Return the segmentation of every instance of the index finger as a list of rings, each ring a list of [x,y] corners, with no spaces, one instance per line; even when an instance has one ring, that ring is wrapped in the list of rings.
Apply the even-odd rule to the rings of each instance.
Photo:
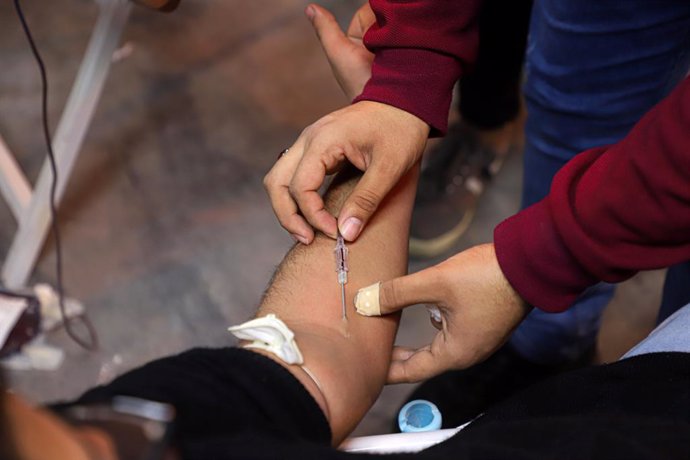
[[[295,144],[284,152],[264,179],[264,186],[269,196],[273,210],[281,225],[296,238],[305,244],[309,244],[313,238],[313,230],[300,214],[296,204],[289,193],[288,186],[301,157],[301,151],[303,147],[303,142],[301,136]]]
[[[328,164],[324,162],[320,154],[311,151],[306,151],[297,168],[290,184],[290,192],[305,219],[315,228],[334,238],[337,236],[337,225],[335,217],[326,209],[323,199],[319,193],[319,189],[323,184],[327,175],[338,167],[332,159]]]

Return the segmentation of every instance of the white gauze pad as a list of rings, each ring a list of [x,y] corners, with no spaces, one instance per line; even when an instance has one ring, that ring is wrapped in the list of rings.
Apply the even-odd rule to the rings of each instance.
[[[250,341],[251,342],[243,347],[248,348],[253,348],[265,350],[273,354],[278,357],[287,364],[292,364],[303,365],[304,359],[294,338],[294,333],[278,318],[273,313],[266,316],[254,319],[239,325],[228,328],[231,333],[240,340]]]

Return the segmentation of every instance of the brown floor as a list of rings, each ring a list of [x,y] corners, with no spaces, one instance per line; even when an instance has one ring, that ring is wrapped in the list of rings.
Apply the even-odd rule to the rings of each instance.
[[[180,9],[172,15],[161,15],[138,9],[133,13],[123,41],[133,52],[114,64],[61,209],[67,292],[85,303],[100,334],[102,349],[94,354],[81,351],[60,332],[49,335],[49,342],[65,347],[67,362],[56,373],[15,372],[12,376],[13,387],[37,401],[75,397],[86,388],[151,359],[198,345],[225,345],[233,343],[225,327],[250,317],[272,272],[291,242],[275,221],[260,181],[279,153],[314,119],[347,103],[334,82],[314,34],[301,13],[307,1],[294,0],[211,2],[200,0],[183,0]],[[38,134],[40,89],[37,71],[9,2],[0,3],[0,55],[4,59],[0,80],[0,130],[32,181],[44,157],[43,138]],[[53,2],[24,2],[27,15],[48,68],[51,90],[50,115],[54,126],[68,93],[97,11],[94,1],[60,0]],[[647,333],[653,322],[663,273],[654,271],[624,283],[605,316],[598,357],[610,362]],[[517,210],[521,171],[520,157],[512,156],[483,198],[476,220],[456,249],[490,240],[493,225]],[[386,432],[395,409],[410,387],[390,387],[357,432],[361,434]],[[398,341],[407,344],[423,344],[434,333],[422,308],[407,311]],[[6,252],[16,227],[4,202],[0,206],[0,255]],[[54,282],[54,251],[49,243],[35,271],[34,281]],[[358,4],[357,0],[323,0],[345,24]],[[414,262],[410,270],[418,270],[429,263]]]

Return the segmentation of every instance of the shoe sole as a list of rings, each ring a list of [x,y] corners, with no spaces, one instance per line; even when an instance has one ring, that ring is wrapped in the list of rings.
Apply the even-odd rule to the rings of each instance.
[[[420,258],[434,258],[449,251],[460,239],[466,232],[473,220],[476,212],[478,200],[475,200],[471,208],[467,209],[459,223],[455,225],[452,229],[436,237],[428,239],[422,239],[411,237],[409,241],[409,253],[411,257]]]

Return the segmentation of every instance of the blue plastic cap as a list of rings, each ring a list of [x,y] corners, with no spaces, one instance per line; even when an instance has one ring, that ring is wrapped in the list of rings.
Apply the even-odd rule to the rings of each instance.
[[[398,417],[398,423],[401,432],[421,432],[437,430],[441,428],[442,422],[442,417],[440,412],[436,405],[429,401],[425,400],[413,400],[404,405],[400,411]]]

